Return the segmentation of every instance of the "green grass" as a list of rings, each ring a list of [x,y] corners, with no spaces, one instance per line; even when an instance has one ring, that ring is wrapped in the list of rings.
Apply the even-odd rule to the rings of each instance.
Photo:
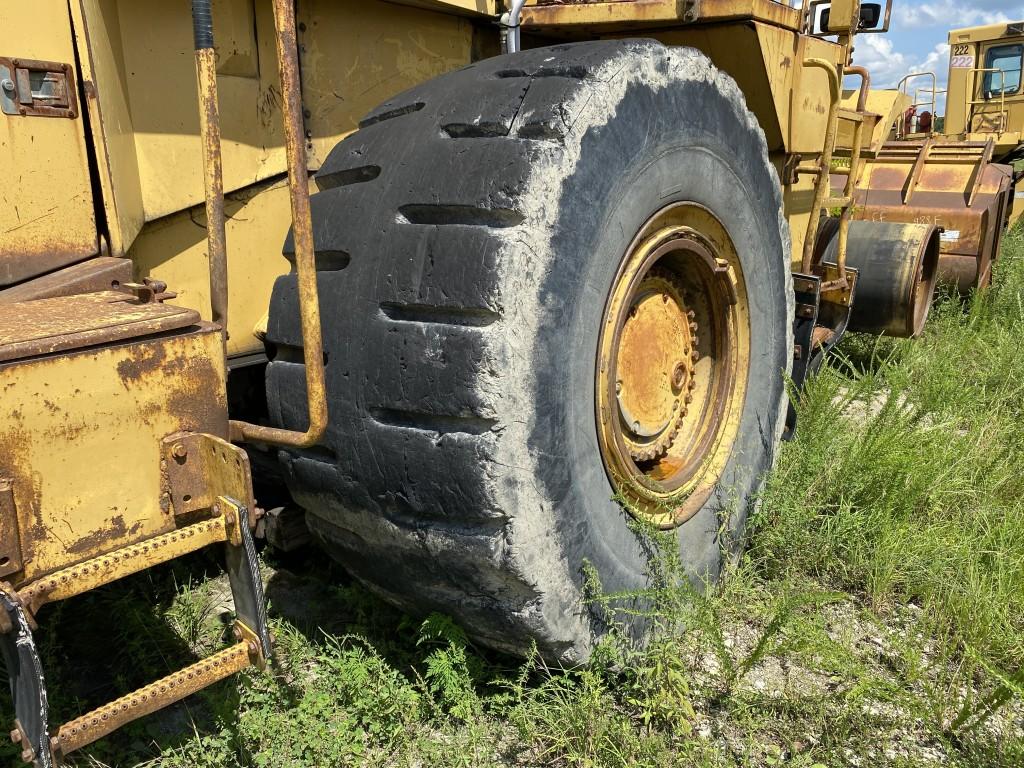
[[[315,553],[293,562],[268,561],[277,660],[271,672],[244,674],[163,715],[136,723],[73,761],[76,765],[178,767],[397,765],[402,766],[850,766],[1024,766],[1024,259],[1024,234],[1009,235],[993,288],[963,303],[948,298],[938,303],[923,339],[911,342],[852,337],[804,393],[797,440],[786,445],[752,524],[745,557],[719,589],[703,596],[677,583],[669,547],[654,567],[662,579],[655,596],[655,632],[643,649],[612,635],[586,667],[569,672],[495,655],[476,647],[444,616],[412,621],[349,584],[335,567]],[[217,607],[223,580],[215,563],[195,558],[47,610],[40,635],[58,719],[160,675],[227,642],[227,624]]]

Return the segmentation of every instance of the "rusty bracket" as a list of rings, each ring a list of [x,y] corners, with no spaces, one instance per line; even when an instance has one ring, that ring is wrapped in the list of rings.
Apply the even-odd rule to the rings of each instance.
[[[167,291],[167,285],[163,281],[153,280],[145,277],[141,283],[129,282],[121,283],[119,287],[131,293],[142,303],[161,303],[170,299],[176,298],[177,293]]]
[[[161,450],[164,482],[162,501],[177,519],[215,510],[222,495],[237,500],[245,508],[251,527],[255,526],[255,508],[248,455],[240,448],[213,435],[193,433],[180,433],[164,438]]]
[[[858,276],[856,269],[847,268],[845,279],[841,276],[839,267],[834,264],[823,262],[815,266],[815,272],[821,279],[821,301],[848,308],[852,305],[853,297],[855,293]]]
[[[801,174],[800,167],[804,156],[800,154],[792,154],[787,156],[783,166],[782,179],[782,183],[786,186],[791,186],[797,183]]]

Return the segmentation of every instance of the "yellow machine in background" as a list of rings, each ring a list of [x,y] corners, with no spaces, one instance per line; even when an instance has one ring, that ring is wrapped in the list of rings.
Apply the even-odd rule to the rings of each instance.
[[[867,220],[933,221],[943,229],[941,275],[964,291],[989,283],[992,265],[999,251],[1002,232],[1018,219],[1024,207],[1014,204],[1007,191],[1013,189],[1020,176],[1012,165],[1021,157],[1024,126],[1024,95],[1021,91],[1021,69],[1024,56],[1024,21],[957,29],[949,32],[950,58],[947,90],[938,90],[936,72],[910,73],[891,95],[902,103],[902,112],[889,115],[885,124],[892,129],[892,140],[884,144],[859,181],[858,216]],[[938,114],[944,98],[945,115]]]
[[[752,503],[784,428],[787,372],[799,385],[848,329],[910,337],[921,331],[934,289],[942,220],[930,214],[865,216],[900,163],[913,168],[901,209],[941,193],[985,219],[960,226],[994,248],[1010,210],[1010,183],[990,151],[964,164],[939,142],[918,153],[885,142],[888,127],[904,103],[870,93],[870,74],[850,61],[854,35],[886,31],[892,3],[657,0],[598,2],[459,0],[194,0],[191,9],[161,0],[3,0],[0,25],[17,32],[0,52],[0,156],[4,184],[0,233],[0,636],[17,716],[11,730],[26,762],[45,768],[121,726],[270,656],[270,642],[252,532],[259,514],[251,464],[281,460],[293,498],[307,508],[313,533],[352,573],[409,610],[447,610],[481,641],[517,653],[533,644],[556,662],[583,658],[597,632],[576,610],[583,587],[572,546],[612,554],[606,583],[641,578],[630,532],[613,495],[637,501],[630,513],[679,534],[689,565],[720,569],[723,525],[741,538],[745,511],[719,526],[724,488],[743,485],[737,504]],[[237,616],[233,641],[212,657],[63,725],[49,722],[45,680],[32,635],[51,604],[212,544],[225,546]],[[982,85],[968,120],[973,142],[984,124],[1012,125],[1012,96]],[[698,143],[721,171],[709,177],[651,171],[664,156],[703,162]],[[589,183],[573,184],[589,152],[609,153]],[[652,165],[616,176],[605,169],[646,154]],[[556,219],[563,194],[576,194],[572,218]],[[695,200],[708,189],[730,204]],[[843,98],[847,75],[862,85]],[[631,185],[587,197],[612,182]],[[571,275],[586,260],[593,274]]]

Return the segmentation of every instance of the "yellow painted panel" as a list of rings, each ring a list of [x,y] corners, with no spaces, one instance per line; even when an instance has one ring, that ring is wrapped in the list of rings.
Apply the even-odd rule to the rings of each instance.
[[[178,431],[202,431],[223,435],[226,430],[225,374],[218,332],[207,331],[143,341],[0,366],[0,476],[12,480],[25,565],[14,586],[48,572],[102,554],[174,528],[173,512],[161,506],[161,439]]]
[[[473,27],[470,21],[461,17],[391,4],[361,0],[310,0],[299,5],[299,20],[306,28],[300,32],[303,103],[308,112],[307,125],[312,135],[310,168],[318,168],[334,145],[346,134],[356,128],[359,120],[381,102],[402,91],[428,79],[468,64],[471,59]]]
[[[869,90],[865,111],[878,117],[871,130],[871,135],[867,135],[866,128],[862,140],[862,148],[866,151],[879,152],[883,143],[888,140],[894,123],[902,118],[906,109],[911,106],[911,96],[888,88],[887,90]],[[840,120],[838,127],[837,148],[852,150],[854,131],[854,125],[851,121]],[[855,110],[859,99],[859,90],[849,90],[843,92],[842,105],[845,109]]]
[[[830,94],[827,74],[824,70],[812,67],[798,66],[794,74],[794,90],[792,94],[789,152],[809,155],[820,153],[823,147],[828,121]],[[836,44],[825,40],[800,36],[796,61],[801,62],[813,57],[838,63],[843,49]]]
[[[0,285],[10,284],[96,254],[98,247],[93,202],[82,116],[75,118],[0,114],[0,264]],[[3,53],[6,57],[57,62],[74,66],[75,60],[67,0],[39,0],[29,3],[0,3],[0,28],[6,32]]]
[[[138,161],[145,218],[148,222],[203,201],[202,163],[191,21],[188,6],[156,0],[123,0],[117,4],[126,83]],[[273,23],[270,3],[247,0],[219,0],[214,5],[214,23],[218,44],[219,91],[222,126],[225,188],[231,191],[284,172],[285,167]],[[252,37],[246,36],[245,27],[251,21],[255,30]]]
[[[796,34],[783,29],[768,27],[759,23],[745,24],[736,23],[719,26],[696,26],[654,34],[657,38],[666,44],[692,46],[707,54],[717,66],[735,79],[743,92],[749,109],[755,114],[765,134],[770,152],[782,149],[788,132],[784,127],[788,118],[789,103],[788,88],[792,80],[792,71],[796,46]]]
[[[289,196],[286,181],[278,180],[228,195],[226,203],[227,223],[226,228],[229,288],[229,354],[236,355],[262,351],[262,344],[252,333],[267,311],[275,277],[290,271],[290,263],[280,254],[291,220]],[[146,225],[132,247],[130,254],[140,275],[164,280],[178,295],[174,304],[195,309],[205,318],[211,317],[209,290],[205,208],[199,206]]]
[[[124,257],[128,247],[145,222],[137,154],[124,72],[123,52],[116,0],[80,0],[71,4],[85,93],[84,107],[88,109],[91,123],[91,140],[96,151],[99,176],[110,239],[111,256]]]
[[[799,271],[801,266],[804,243],[814,198],[815,184],[815,177],[803,174],[795,184],[784,187],[784,210],[790,229],[792,249],[791,258],[793,269]],[[773,156],[773,161],[781,175],[784,156]]]

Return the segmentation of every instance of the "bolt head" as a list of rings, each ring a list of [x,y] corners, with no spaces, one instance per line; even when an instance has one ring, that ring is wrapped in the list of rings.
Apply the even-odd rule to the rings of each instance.
[[[176,458],[181,459],[186,457],[188,452],[186,447],[183,443],[178,443],[173,446],[172,451],[172,455]]]
[[[683,362],[678,362],[675,367],[672,374],[672,386],[675,391],[680,391],[686,382],[687,374],[687,365]]]
[[[12,94],[14,93],[16,89],[13,81],[5,77],[0,83],[0,87],[5,93]]]

